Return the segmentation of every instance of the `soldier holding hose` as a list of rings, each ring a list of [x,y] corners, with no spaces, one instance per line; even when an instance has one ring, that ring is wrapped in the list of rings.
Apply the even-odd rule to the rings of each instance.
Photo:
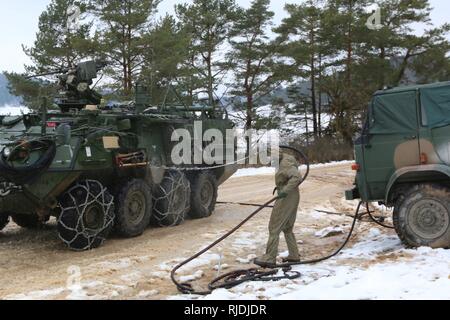
[[[269,237],[266,254],[259,258],[255,259],[255,264],[265,268],[271,268],[276,266],[276,260],[278,255],[279,239],[282,232],[284,233],[289,252],[289,257],[282,262],[293,263],[300,262],[300,255],[296,239],[293,231],[296,220],[300,198],[299,186],[301,182],[302,178],[298,168],[300,164],[295,157],[287,153],[280,154],[280,167],[275,177],[276,183],[276,189],[278,193],[278,199],[273,210],[269,225]]]

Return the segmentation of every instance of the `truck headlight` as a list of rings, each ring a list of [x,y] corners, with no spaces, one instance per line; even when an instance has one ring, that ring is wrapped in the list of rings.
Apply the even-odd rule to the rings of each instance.
[[[11,154],[11,149],[9,147],[5,147],[3,150],[3,152],[2,152],[4,157],[7,158],[9,158]]]

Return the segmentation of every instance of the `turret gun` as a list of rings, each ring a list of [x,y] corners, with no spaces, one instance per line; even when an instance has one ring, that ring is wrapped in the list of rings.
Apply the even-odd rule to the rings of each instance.
[[[93,61],[85,61],[68,68],[64,68],[51,72],[34,75],[26,78],[29,79],[46,76],[58,75],[58,79],[59,93],[55,100],[56,104],[60,107],[61,111],[66,112],[72,109],[76,109],[80,110],[84,108],[88,105],[99,105],[102,99],[102,95],[91,88],[94,79],[98,78],[98,73],[107,66],[107,62],[91,60]]]

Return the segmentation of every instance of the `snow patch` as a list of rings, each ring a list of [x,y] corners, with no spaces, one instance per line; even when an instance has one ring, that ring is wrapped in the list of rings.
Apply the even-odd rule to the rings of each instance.
[[[233,178],[246,177],[252,176],[267,175],[272,175],[276,173],[276,168],[272,167],[263,167],[259,168],[246,168],[238,170],[232,177]],[[338,162],[333,162],[321,164],[315,164],[310,166],[311,169],[325,168],[340,165],[350,164],[354,162],[355,161],[340,161]],[[299,168],[303,170],[306,168],[303,166]]]
[[[390,234],[383,234],[379,228],[372,228],[365,233],[362,241],[345,250],[338,256],[330,260],[313,265],[307,265],[294,267],[294,271],[301,272],[302,278],[291,281],[285,280],[277,282],[249,282],[230,290],[221,289],[214,291],[210,296],[200,298],[207,300],[239,300],[243,299],[258,300],[272,299],[295,300],[368,300],[380,300],[387,299],[391,300],[406,299],[418,300],[439,299],[450,299],[450,250],[423,248],[415,250],[405,250],[398,237]],[[177,296],[187,299],[192,298],[185,296]]]
[[[21,106],[20,107],[16,106],[2,106],[4,107],[0,107],[0,115],[3,116],[16,116],[18,115],[27,114],[31,112],[29,108]]]
[[[61,294],[66,290],[63,288],[57,288],[55,289],[50,289],[46,290],[34,291],[27,293],[11,295],[5,297],[4,299],[7,300],[42,300],[51,298]]]
[[[346,233],[343,227],[327,227],[315,233],[315,236],[322,239],[325,238],[332,237]]]
[[[205,273],[201,270],[198,271],[191,275],[183,276],[180,277],[179,280],[181,283],[185,283],[194,281],[203,278],[204,274]]]

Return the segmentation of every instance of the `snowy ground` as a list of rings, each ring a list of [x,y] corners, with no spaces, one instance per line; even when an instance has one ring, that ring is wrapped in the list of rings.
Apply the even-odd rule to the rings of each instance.
[[[244,284],[232,290],[218,290],[203,299],[226,299],[230,300],[253,299],[312,300],[349,300],[406,299],[450,299],[450,250],[434,250],[427,248],[421,248],[417,250],[408,250],[404,249],[396,236],[384,235],[379,229],[373,228],[367,235],[367,239],[344,251],[339,257],[326,262],[310,266],[296,267],[292,270],[302,272],[301,280],[273,282],[259,282]]]
[[[170,272],[175,265],[215,240],[245,218],[254,209],[232,205],[222,205],[217,207],[215,215],[208,219],[192,221],[173,229],[151,229],[141,237],[127,240],[111,239],[100,249],[85,253],[72,253],[64,249],[57,239],[54,229],[34,233],[11,226],[0,237],[0,283],[4,284],[0,290],[0,299],[203,299],[256,300],[279,299],[450,299],[450,251],[421,248],[417,250],[405,250],[393,231],[379,228],[366,221],[359,223],[351,242],[342,254],[331,260],[314,265],[295,267],[303,276],[299,279],[291,281],[246,283],[231,290],[218,290],[205,297],[179,295],[170,280]],[[354,177],[347,163],[314,166],[308,180],[302,190],[302,202],[295,230],[298,238],[302,256],[306,259],[324,256],[330,253],[341,244],[353,220],[345,215],[329,215],[316,210],[353,213],[356,203],[343,200],[343,191],[350,188]],[[267,222],[271,210],[265,210],[234,236],[180,271],[178,275],[181,280],[191,282],[195,288],[205,288],[209,281],[219,275],[237,269],[253,268],[252,261],[258,254],[262,254],[267,240]],[[243,170],[221,188],[220,201],[240,201],[260,203],[269,197],[273,188],[273,176],[256,171]],[[388,214],[386,210],[377,207],[377,215]],[[282,240],[281,257],[286,256],[285,246]]]
[[[276,171],[276,168],[272,167],[263,167],[259,168],[247,168],[238,170],[233,177],[233,178],[244,177],[254,176],[265,175],[274,175]],[[344,165],[348,164],[349,165],[353,163],[355,161],[342,161],[338,162],[332,162],[324,164],[315,164],[311,165],[311,169],[317,169],[330,167],[338,165]],[[299,168],[302,169],[306,169],[303,167]]]

